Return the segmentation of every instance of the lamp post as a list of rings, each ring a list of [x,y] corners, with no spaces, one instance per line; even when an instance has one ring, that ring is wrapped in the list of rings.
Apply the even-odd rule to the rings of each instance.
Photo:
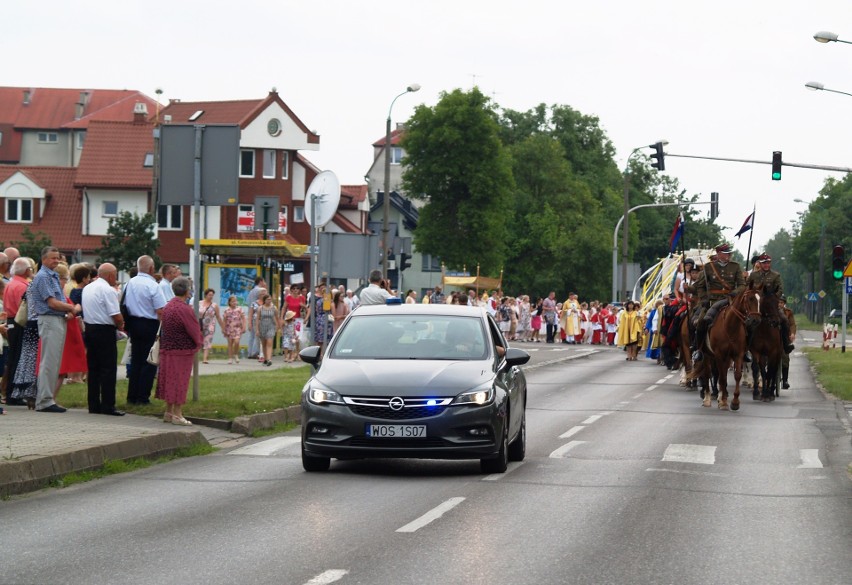
[[[852,96],[852,93],[826,88],[822,83],[818,82],[811,81],[806,83],[805,86],[807,88],[814,91],[824,91],[841,94],[843,95]]]
[[[819,31],[812,36],[818,42],[822,43],[837,42],[849,44],[852,44],[852,42],[840,39],[836,33],[825,31]]]
[[[388,115],[386,122],[386,139],[384,147],[384,184],[382,246],[383,252],[382,271],[384,279],[387,280],[388,276],[389,254],[388,255],[389,243],[389,223],[390,201],[390,160],[391,138],[391,117],[394,104],[398,98],[411,92],[415,92],[420,90],[420,85],[415,83],[408,86],[405,91],[396,96],[391,102]]]
[[[813,205],[821,210],[820,217],[820,240],[819,263],[819,289],[821,293],[824,289],[824,251],[825,229],[825,218],[826,208],[816,202],[810,202],[809,205]],[[818,297],[816,313],[820,315],[820,320],[824,319],[823,299]],[[807,204],[808,203],[800,198],[795,198],[794,202]]]

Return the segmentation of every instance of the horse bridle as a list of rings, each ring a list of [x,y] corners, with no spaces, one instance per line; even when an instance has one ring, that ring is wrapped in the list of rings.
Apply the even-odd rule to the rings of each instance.
[[[758,323],[761,321],[762,317],[759,310],[759,304],[758,306],[758,310],[749,310],[743,311],[739,309],[739,305],[744,305],[746,295],[757,296],[757,291],[750,289],[745,291],[739,296],[737,297],[736,302],[730,305],[731,310],[736,314],[741,321],[745,324],[748,319],[752,318]]]

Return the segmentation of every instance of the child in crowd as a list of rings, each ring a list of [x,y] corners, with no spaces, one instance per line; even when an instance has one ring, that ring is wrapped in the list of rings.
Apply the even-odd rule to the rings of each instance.
[[[296,361],[298,355],[296,350],[298,346],[298,333],[296,330],[295,311],[289,310],[285,312],[282,328],[281,341],[284,359],[285,362],[291,362]]]

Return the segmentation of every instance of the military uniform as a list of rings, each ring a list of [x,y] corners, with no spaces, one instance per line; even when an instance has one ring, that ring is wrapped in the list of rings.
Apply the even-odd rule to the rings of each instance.
[[[797,331],[797,326],[795,320],[793,311],[785,306],[784,306],[781,312],[784,317],[785,315],[788,322],[789,332],[789,336],[784,341],[785,345],[791,342],[791,338],[795,338]],[[787,390],[790,386],[788,381],[790,359],[788,353],[785,351],[782,357],[782,388]]]
[[[732,261],[724,262],[716,260],[704,265],[702,270],[694,286],[695,293],[700,301],[701,311],[696,324],[697,329],[692,348],[694,352],[693,361],[699,361],[704,357],[698,348],[703,342],[707,331],[718,313],[732,299],[745,290],[745,280],[742,269],[738,263]],[[728,244],[721,244],[715,248],[718,254],[729,254],[733,251]]]
[[[784,297],[783,284],[782,279],[779,273],[772,270],[764,270],[760,268],[755,268],[750,274],[747,280],[748,285],[753,289],[771,294],[780,299]],[[785,354],[789,354],[794,348],[790,341],[790,330],[789,319],[783,310],[781,313],[780,326]],[[758,265],[771,263],[771,257],[764,253],[757,257]]]

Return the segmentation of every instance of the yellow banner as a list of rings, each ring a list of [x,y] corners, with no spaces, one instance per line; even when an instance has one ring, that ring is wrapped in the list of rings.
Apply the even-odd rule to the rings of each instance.
[[[216,239],[203,239],[199,241],[201,247],[214,248],[232,247],[243,248],[271,248],[285,251],[295,258],[304,255],[310,246],[297,244],[293,244],[285,241],[267,240]],[[191,238],[186,238],[185,243],[189,246],[194,246],[195,240]]]

